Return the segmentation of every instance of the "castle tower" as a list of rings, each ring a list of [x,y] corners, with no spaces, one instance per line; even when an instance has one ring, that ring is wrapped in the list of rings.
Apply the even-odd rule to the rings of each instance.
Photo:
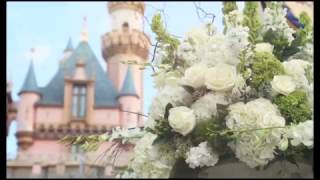
[[[32,146],[33,139],[33,135],[35,114],[35,110],[34,106],[36,102],[40,99],[40,92],[37,83],[32,61],[31,60],[28,72],[23,85],[19,93],[20,99],[19,106],[18,104],[17,121],[17,130],[16,134],[19,148],[19,151],[27,149],[31,144]]]
[[[139,108],[135,108],[135,112],[143,112],[143,71],[139,69],[139,65],[133,65],[129,70],[127,64],[121,63],[129,60],[141,63],[147,61],[149,49],[151,44],[148,36],[143,31],[143,19],[145,7],[144,2],[109,2],[107,6],[111,19],[111,23],[112,31],[102,36],[102,53],[104,58],[107,63],[107,71],[110,78],[119,93],[123,87],[132,86],[124,84],[130,81],[128,80],[125,79],[127,72],[132,75],[127,75],[133,83],[132,85],[135,89],[135,95],[124,95],[127,97],[135,98],[137,102],[126,101],[126,105],[123,104],[125,100],[121,97],[121,93],[119,99],[123,110],[127,110],[134,111],[133,109],[125,109],[133,106],[137,103]]]

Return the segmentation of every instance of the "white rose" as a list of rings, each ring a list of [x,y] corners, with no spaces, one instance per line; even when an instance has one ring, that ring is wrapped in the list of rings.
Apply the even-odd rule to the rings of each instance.
[[[207,69],[207,67],[202,65],[196,65],[194,66],[189,67],[191,68],[186,69],[184,76],[182,79],[182,83],[186,85],[192,86],[194,88],[198,88],[204,85],[204,79],[205,73]]]
[[[282,75],[276,75],[278,76],[274,76],[273,80],[271,82],[272,89],[276,92],[287,96],[288,95],[296,89],[296,85],[290,76]]]
[[[155,77],[154,75],[154,79],[155,87],[158,88],[162,88],[167,85],[170,86],[175,86],[179,84],[180,79],[177,74],[176,72],[168,71],[170,72],[160,71]]]
[[[184,106],[179,106],[181,107],[175,107],[170,109],[169,111],[169,115],[168,119],[169,121],[169,125],[177,132],[183,135],[184,136],[191,132],[195,126],[196,122],[196,119],[194,114],[192,110]]]
[[[272,53],[273,51],[273,47],[274,49],[273,45],[272,45],[268,43],[259,43],[255,45],[255,52],[268,52]]]
[[[235,66],[227,65],[229,64],[220,63],[215,66],[216,67],[210,68],[208,69],[205,74],[205,84],[207,87],[209,89],[217,91],[226,91],[231,90],[234,86],[237,78],[236,74],[236,70]]]

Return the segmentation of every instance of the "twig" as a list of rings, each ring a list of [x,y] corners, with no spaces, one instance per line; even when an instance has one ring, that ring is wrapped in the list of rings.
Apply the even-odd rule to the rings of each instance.
[[[215,16],[213,13],[209,13],[204,10],[204,9],[200,7],[200,1],[198,6],[195,2],[193,2],[194,6],[195,6],[197,15],[200,21],[204,21],[201,19],[208,17],[208,16],[211,17],[211,24],[214,22]],[[200,17],[199,11],[200,11],[205,15],[204,17]]]
[[[140,113],[128,111],[123,110],[119,110],[122,112],[126,112],[139,115],[146,117],[148,117],[148,116]]]

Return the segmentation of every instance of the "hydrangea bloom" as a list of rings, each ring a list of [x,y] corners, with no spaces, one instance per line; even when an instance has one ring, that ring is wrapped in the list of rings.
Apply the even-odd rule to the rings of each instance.
[[[313,129],[314,123],[313,125],[313,120],[307,120],[309,121],[302,122],[297,125],[294,125],[289,128],[288,135],[287,133],[288,138],[292,138],[291,139],[290,143],[294,146],[298,146],[298,145],[302,144],[306,146],[311,147],[313,146]]]
[[[142,178],[168,178],[171,170],[173,166],[174,160],[173,153],[164,153],[160,151],[158,146],[152,146],[153,141],[154,141],[157,136],[153,134],[149,133],[146,133],[142,139],[137,143],[134,150],[135,156],[135,157],[130,165],[130,166],[133,170],[135,174]]]
[[[212,151],[210,147],[208,147],[207,142],[202,142],[196,147],[192,147],[188,153],[187,151],[187,157],[186,162],[189,166],[191,168],[201,167],[208,166],[214,166],[218,161],[218,155]]]
[[[196,116],[198,121],[202,120],[203,119],[207,119],[213,116],[217,115],[217,104],[222,104],[226,105],[230,102],[229,101],[224,95],[220,94],[209,93],[204,96],[200,98],[194,103],[193,103],[191,107],[194,111],[195,115]]]
[[[285,119],[280,115],[279,111],[276,106],[272,104],[268,99],[260,98],[255,100],[251,101],[246,104],[242,102],[237,103],[229,106],[229,113],[226,118],[227,122],[226,121],[227,127],[233,130],[254,129],[258,128],[279,127],[285,127]],[[240,133],[237,137],[235,141],[228,144],[235,153],[237,158],[244,162],[252,168],[263,165],[265,165],[274,158],[274,150],[281,140],[281,136],[283,133],[283,129],[274,129],[270,130],[265,130],[251,131]]]

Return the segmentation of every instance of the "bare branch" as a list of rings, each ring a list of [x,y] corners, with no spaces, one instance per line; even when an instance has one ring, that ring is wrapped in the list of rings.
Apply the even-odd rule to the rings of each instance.
[[[128,111],[123,110],[119,110],[122,112],[126,112],[139,115],[141,116],[148,117],[148,116],[140,113]]]
[[[194,6],[195,6],[197,15],[200,21],[203,21],[203,19],[209,17],[211,19],[211,23],[210,21],[211,25],[214,21],[215,15],[213,13],[209,13],[204,10],[204,9],[200,7],[200,1],[199,4],[196,4],[196,2],[193,2]],[[204,15],[204,17],[201,17],[199,12],[202,12]]]

